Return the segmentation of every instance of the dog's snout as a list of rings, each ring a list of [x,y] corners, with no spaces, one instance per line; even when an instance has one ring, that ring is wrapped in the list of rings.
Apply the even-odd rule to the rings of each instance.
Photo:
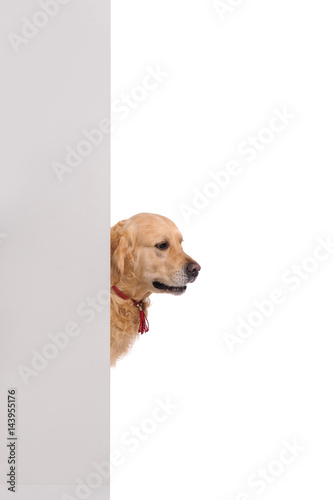
[[[192,277],[197,277],[201,267],[197,262],[191,262],[187,264],[186,269],[187,274]]]

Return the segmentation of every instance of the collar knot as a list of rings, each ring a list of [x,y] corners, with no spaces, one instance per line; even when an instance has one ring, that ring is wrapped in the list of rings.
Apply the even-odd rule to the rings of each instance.
[[[149,323],[147,318],[143,310],[144,305],[143,301],[137,302],[133,299],[131,299],[118,290],[115,286],[112,286],[112,288],[119,296],[125,300],[132,300],[133,304],[139,308],[140,314],[140,319],[139,328],[138,332],[142,334],[148,332],[149,330]]]

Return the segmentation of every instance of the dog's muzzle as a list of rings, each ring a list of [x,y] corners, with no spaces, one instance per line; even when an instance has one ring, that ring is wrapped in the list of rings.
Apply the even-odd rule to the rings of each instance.
[[[183,284],[176,286],[171,286],[156,280],[152,283],[155,288],[163,292],[167,292],[171,293],[175,295],[180,295],[185,292],[187,288],[186,284],[194,282],[198,275],[201,267],[197,262],[193,261],[187,263],[185,267],[182,271],[178,273],[177,279],[174,280],[179,282]]]

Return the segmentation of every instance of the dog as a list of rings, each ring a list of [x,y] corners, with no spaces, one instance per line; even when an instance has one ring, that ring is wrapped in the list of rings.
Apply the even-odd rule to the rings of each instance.
[[[201,268],[199,264],[183,252],[182,245],[183,239],[181,233],[173,222],[164,216],[147,213],[140,213],[126,220],[122,220],[111,228],[111,362],[112,366],[129,351],[139,334],[148,331],[147,309],[150,304],[149,297],[152,293],[167,293],[175,295],[182,295],[186,290],[186,285],[195,281]]]

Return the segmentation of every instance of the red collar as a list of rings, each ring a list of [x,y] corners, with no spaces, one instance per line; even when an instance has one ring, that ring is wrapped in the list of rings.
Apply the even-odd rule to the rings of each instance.
[[[121,292],[114,286],[112,286],[112,288],[119,296],[125,300],[132,300],[133,304],[137,307],[139,308],[140,314],[140,321],[139,328],[138,332],[142,334],[148,332],[149,330],[149,324],[146,316],[143,310],[143,302],[137,302],[133,299],[130,299]]]

